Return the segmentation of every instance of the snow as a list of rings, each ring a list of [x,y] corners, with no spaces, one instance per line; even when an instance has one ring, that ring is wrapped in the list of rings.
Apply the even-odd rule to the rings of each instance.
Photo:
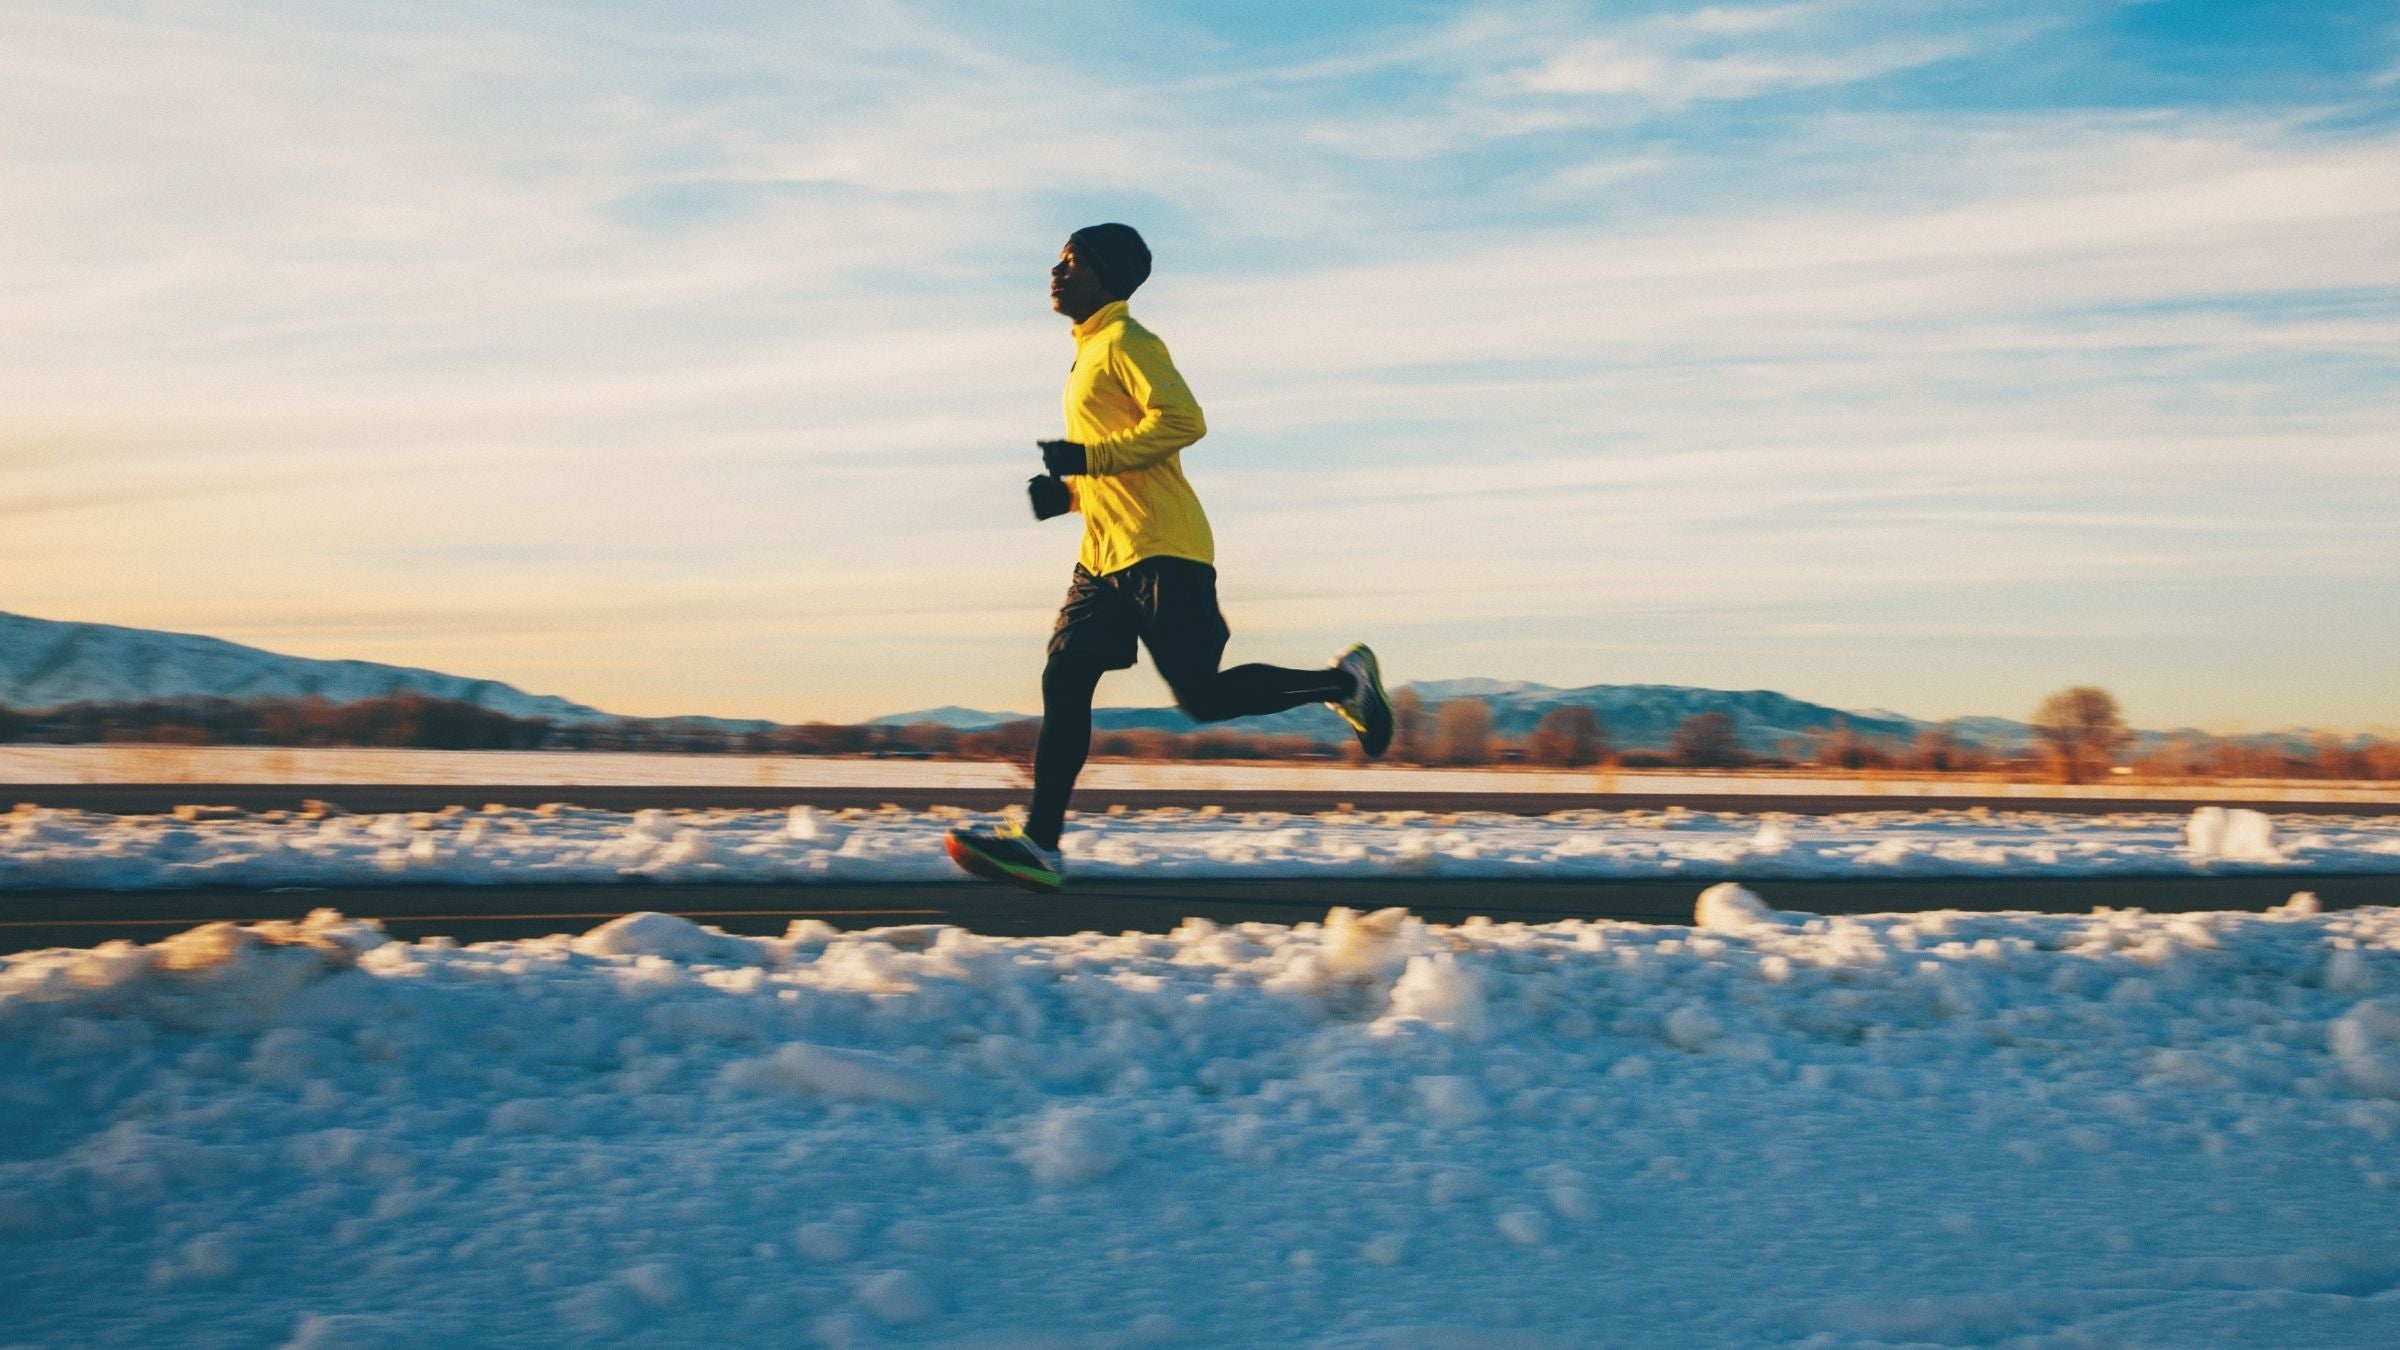
[[[1876,811],[1806,817],[1692,810],[1564,811],[1544,816],[1403,811],[1298,813],[1165,809],[1080,815],[1063,841],[1071,874],[1088,878],[1238,876],[1648,878],[1737,874],[1750,879],[1829,877],[2161,875],[2221,872],[2400,873],[2400,816],[2276,815],[2206,805],[2190,813],[2071,814],[1975,810]],[[186,807],[169,816],[119,816],[25,805],[0,816],[0,889],[582,883],[637,879],[763,883],[968,880],[942,852],[947,829],[1001,818],[953,809],[643,810],[629,814],[557,804],[528,809],[493,806],[374,816]]]
[[[2195,810],[2186,826],[2187,849],[2196,859],[2278,864],[2287,860],[2283,851],[2277,844],[2274,823],[2268,815],[2255,810],[2209,806]]]
[[[2303,898],[2267,914],[1784,914],[1737,886],[1696,899],[1696,925],[1425,923],[1397,908],[1293,926],[1188,922],[1172,934],[998,940],[943,926],[739,938],[652,913],[538,941],[405,944],[341,915],[0,958],[0,1240],[8,1341],[40,1345],[1023,1344],[1585,1345],[2400,1344],[2400,908],[2323,911]]]
[[[1695,927],[1732,932],[1748,931],[1777,923],[1780,917],[1758,896],[1736,883],[1727,882],[1712,886],[1702,892],[1695,907]]]

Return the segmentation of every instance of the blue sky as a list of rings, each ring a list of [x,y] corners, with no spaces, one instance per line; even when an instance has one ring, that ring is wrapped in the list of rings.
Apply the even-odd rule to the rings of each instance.
[[[2388,4],[2030,4],[1551,5],[38,5],[0,18],[0,610],[210,633],[292,652],[438,666],[633,712],[847,718],[948,702],[1027,709],[1074,535],[1024,514],[1032,440],[1054,433],[1068,342],[1041,289],[1060,239],[1094,219],[1137,223],[1160,261],[1135,308],[1171,344],[1213,427],[1185,461],[1215,520],[1235,659],[1308,663],[1365,636],[1396,675],[1768,687],[1845,706],[2020,715],[2059,685],[2104,683],[2142,725],[2394,727],[2400,624],[2400,20]],[[1103,686],[1113,702],[1162,700],[1140,671]]]

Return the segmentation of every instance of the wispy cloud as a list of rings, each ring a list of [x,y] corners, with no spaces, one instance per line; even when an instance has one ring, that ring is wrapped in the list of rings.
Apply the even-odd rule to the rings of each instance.
[[[1527,94],[1626,97],[1671,110],[1697,101],[1745,99],[1765,94],[1848,84],[1966,54],[1977,47],[1971,39],[1877,41],[1861,45],[1844,42],[1816,51],[1779,41],[1773,53],[1744,52],[1729,39],[1771,36],[1787,40],[1812,12],[1801,6],[1754,13],[1751,26],[1716,26],[1681,17],[1648,23],[1614,35],[1575,39],[1556,52],[1499,77],[1502,87]]]
[[[2400,134],[2372,113],[2390,86],[2362,77],[2351,100],[2115,106],[1962,90],[2039,73],[2098,9],[1813,3],[1656,10],[1490,4],[1308,40],[1227,20],[1143,63],[1098,59],[1047,30],[935,6],[846,4],[699,17],[553,8],[17,9],[0,26],[0,497],[11,609],[204,630],[514,678],[628,710],[851,715],[954,700],[1024,707],[1069,533],[1021,519],[1027,442],[1053,427],[1064,344],[1039,288],[1059,236],[1097,216],[1141,222],[1162,258],[1141,306],[1172,343],[1218,428],[1189,464],[1216,513],[1240,645],[1265,658],[1386,631],[1404,669],[1801,685],[1835,701],[1935,708],[2103,675],[2172,716],[2366,721],[2371,681],[2308,675],[2400,655],[2351,616],[2357,590],[2400,581],[2388,408],[2400,377]],[[2090,635],[2313,623],[2287,670],[2204,683]],[[1933,641],[1961,609],[1989,615],[1949,646]]]

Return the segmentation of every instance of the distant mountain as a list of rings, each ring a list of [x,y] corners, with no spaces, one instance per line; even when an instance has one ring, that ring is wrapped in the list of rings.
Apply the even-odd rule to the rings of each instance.
[[[1030,720],[1036,715],[1010,712],[988,712],[951,705],[941,707],[874,718],[868,725],[883,726],[907,726],[930,722],[964,731],[979,731],[1013,722]]]
[[[1520,737],[1556,708],[1579,705],[1592,709],[1621,748],[1663,748],[1685,719],[1707,713],[1724,713],[1733,719],[1745,748],[1760,754],[1775,754],[1789,741],[1845,723],[1862,736],[1912,738],[1919,725],[1912,721],[1855,713],[1794,699],[1771,691],[1731,691],[1667,685],[1600,685],[1568,690],[1532,685],[1510,694],[1484,697],[1500,735]],[[1436,681],[1418,692],[1430,704],[1447,691]]]
[[[1456,698],[1478,698],[1491,710],[1498,734],[1520,738],[1556,708],[1575,705],[1592,708],[1606,727],[1613,743],[1621,749],[1664,749],[1680,723],[1700,713],[1723,712],[1734,719],[1745,747],[1759,754],[1776,754],[1792,741],[1845,724],[1861,736],[1908,741],[1933,723],[1882,710],[1855,712],[1804,701],[1771,691],[1732,691],[1667,685],[1596,685],[1568,690],[1526,681],[1468,678],[1425,681],[1409,686],[1428,708]],[[1240,728],[1253,733],[1303,735],[1334,742],[1348,737],[1348,729],[1331,711],[1314,705],[1280,714],[1241,721]],[[1153,729],[1181,733],[1197,729],[1197,724],[1174,707],[1098,708],[1093,717],[1096,730]],[[878,720],[885,722],[936,721],[963,729],[981,729],[1019,716],[945,707]],[[1975,718],[1959,724],[1961,733],[2004,749],[2022,744],[2031,733],[2024,724],[1998,718]]]
[[[1561,693],[1559,689],[1531,682],[1469,677],[1460,679],[1425,681],[1411,685],[1428,704],[1460,698],[1477,698],[1490,700]]]
[[[517,717],[545,718],[564,724],[634,721],[688,725],[737,734],[775,729],[773,720],[706,717],[628,719],[559,697],[529,694],[506,683],[370,662],[292,657],[209,637],[95,624],[53,621],[0,613],[0,705],[33,710],[77,702],[129,702],[186,697],[320,697],[338,704],[408,692],[465,702]],[[1765,756],[1842,723],[1861,736],[1907,742],[1929,727],[1946,725],[1966,739],[2015,754],[2033,739],[2027,723],[2001,717],[1967,717],[1940,724],[1881,709],[1843,710],[1764,690],[1734,691],[1670,685],[1596,685],[1567,689],[1530,682],[1476,677],[1425,681],[1409,686],[1429,709],[1454,698],[1479,698],[1491,711],[1499,735],[1520,738],[1557,707],[1580,705],[1593,709],[1620,750],[1663,749],[1679,724],[1694,715],[1719,711],[1733,718],[1745,747]],[[1251,733],[1298,735],[1329,742],[1346,740],[1350,731],[1331,711],[1313,705],[1232,725]],[[962,730],[985,730],[1035,715],[952,705],[879,717],[871,725],[898,726],[930,721]],[[1199,727],[1174,707],[1098,708],[1094,716],[1096,730],[1154,729],[1182,733]],[[2237,737],[2244,743],[2305,750],[2311,733],[2288,730]],[[2136,731],[2130,749],[2143,752],[2183,732]]]
[[[37,709],[78,702],[130,702],[191,697],[240,699],[321,697],[338,705],[405,692],[465,702],[519,718],[546,718],[559,723],[593,723],[619,720],[615,715],[559,697],[529,694],[506,683],[370,662],[292,657],[215,638],[98,624],[53,621],[0,613],[0,705]],[[777,725],[767,721],[685,717],[675,720],[731,731],[763,730]]]
[[[2026,722],[1992,716],[1966,716],[1943,723],[1923,724],[1946,726],[1963,740],[1979,743],[2002,753],[2016,753],[2031,746],[2034,740],[2033,728]],[[2148,739],[2157,733],[2136,732],[2136,750],[2145,748]]]

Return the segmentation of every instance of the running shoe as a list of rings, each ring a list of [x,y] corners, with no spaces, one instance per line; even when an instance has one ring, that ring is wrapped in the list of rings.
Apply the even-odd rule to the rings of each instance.
[[[1056,893],[1064,889],[1065,869],[1061,852],[1041,847],[1015,828],[992,830],[953,829],[946,835],[946,848],[950,857],[963,869],[978,876],[1012,883],[1040,893]]]
[[[1369,647],[1362,643],[1349,647],[1335,663],[1334,668],[1350,676],[1355,684],[1355,691],[1349,698],[1328,704],[1356,731],[1366,757],[1377,758],[1384,754],[1393,736],[1394,724],[1391,705],[1381,681],[1379,663]]]

